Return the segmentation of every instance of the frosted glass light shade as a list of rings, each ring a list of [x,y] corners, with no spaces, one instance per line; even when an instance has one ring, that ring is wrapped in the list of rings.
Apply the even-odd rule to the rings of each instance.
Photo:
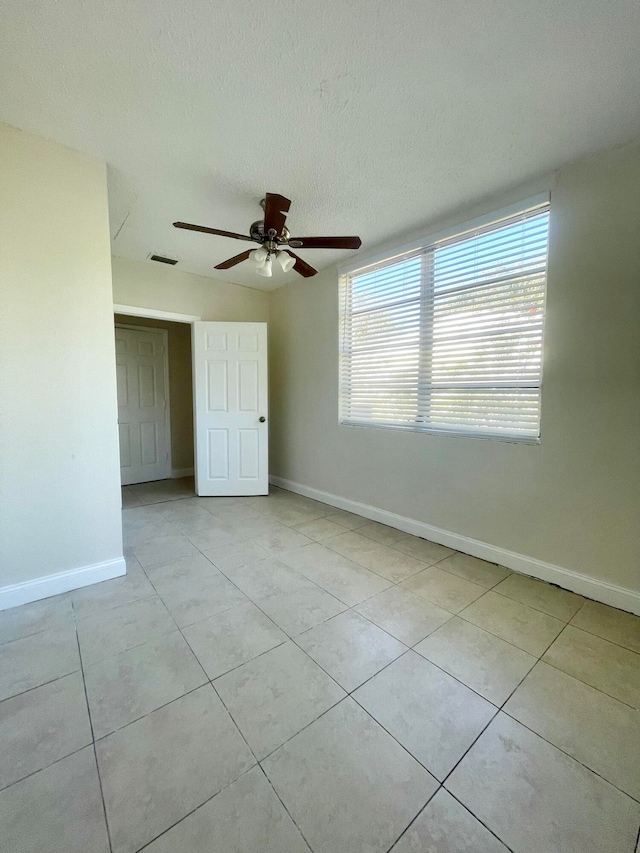
[[[291,257],[288,253],[284,251],[279,251],[276,256],[279,263],[284,272],[287,272],[292,269],[295,263],[295,258]]]
[[[268,256],[268,252],[263,248],[265,247],[260,247],[250,253],[250,258],[256,265],[261,266],[266,260]]]
[[[272,277],[272,263],[271,258],[267,258],[257,269],[257,273],[265,277]]]

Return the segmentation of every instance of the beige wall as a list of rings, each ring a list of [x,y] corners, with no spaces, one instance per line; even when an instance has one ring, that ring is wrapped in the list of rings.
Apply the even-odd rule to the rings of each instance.
[[[466,438],[451,438],[383,429],[338,426],[338,281],[335,267],[308,281],[298,281],[272,292],[270,336],[271,380],[271,474],[393,512],[627,588],[640,591],[640,145],[634,144],[567,167],[521,192],[521,198],[553,185],[542,406],[542,438],[539,446]],[[450,221],[459,222],[517,199],[518,192],[460,214]],[[450,223],[434,223],[433,231]]]
[[[42,578],[122,559],[115,364],[111,286],[110,246],[105,165],[57,144],[0,124],[0,530],[0,607],[17,602],[14,585],[36,581],[21,591],[32,599],[87,582],[86,576],[65,577],[58,586],[37,583]]]
[[[263,322],[268,320],[269,296],[267,292],[241,286],[181,271],[177,268],[150,261],[139,262],[113,256],[113,303],[199,316],[202,320]]]
[[[191,345],[191,328],[190,324],[165,321],[121,315],[114,315],[115,322],[119,324],[141,326],[167,330],[168,334],[168,355],[171,441],[171,463],[173,471],[193,468],[194,460],[192,370]]]

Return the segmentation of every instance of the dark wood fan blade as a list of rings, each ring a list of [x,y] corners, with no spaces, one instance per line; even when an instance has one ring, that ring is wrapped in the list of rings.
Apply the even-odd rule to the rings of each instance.
[[[286,250],[288,254],[294,258],[296,262],[294,266],[294,270],[304,277],[310,277],[315,275],[318,271],[293,252],[289,250]]]
[[[347,236],[345,237],[300,237],[292,238],[288,241],[290,245],[296,248],[315,249],[329,248],[336,249],[358,249],[361,245],[361,239],[356,236]]]
[[[251,237],[232,232],[181,222],[174,222],[173,225],[177,228],[221,236],[247,241],[254,242]]]
[[[228,269],[248,259],[250,254],[252,250],[248,250],[223,262],[219,264],[214,267],[216,269]]]
[[[266,235],[272,228],[276,231],[276,235],[280,236],[286,220],[286,215],[291,207],[291,201],[281,195],[277,194],[267,193],[265,199],[264,231]]]

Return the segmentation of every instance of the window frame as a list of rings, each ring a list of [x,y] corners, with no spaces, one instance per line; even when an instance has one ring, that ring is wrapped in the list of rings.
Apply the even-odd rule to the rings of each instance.
[[[344,318],[342,288],[344,279],[357,273],[364,274],[378,266],[392,266],[395,260],[401,262],[405,257],[435,248],[436,244],[457,238],[462,239],[466,233],[494,226],[499,227],[502,221],[547,205],[550,213],[551,193],[547,191],[470,220],[419,237],[407,243],[391,247],[385,251],[364,257],[360,256],[338,268],[339,306],[338,424],[342,427],[387,430],[435,435],[450,438],[467,438],[530,445],[540,445],[542,432],[542,404],[544,361],[542,356],[540,367],[539,395],[538,436],[524,436],[478,432],[409,424],[395,424],[356,422],[343,419],[341,387],[342,379],[342,342]],[[548,241],[543,298],[543,318],[541,336],[541,354],[543,354],[546,325],[549,243]],[[420,350],[419,361],[423,361],[423,354]]]

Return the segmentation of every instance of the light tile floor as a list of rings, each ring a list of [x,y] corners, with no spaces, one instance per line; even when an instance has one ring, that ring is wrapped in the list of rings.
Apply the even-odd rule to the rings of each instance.
[[[635,853],[640,823],[640,618],[334,508],[279,490],[257,498],[194,498],[192,480],[126,486],[122,496],[128,576],[0,614],[0,853],[310,853]]]

